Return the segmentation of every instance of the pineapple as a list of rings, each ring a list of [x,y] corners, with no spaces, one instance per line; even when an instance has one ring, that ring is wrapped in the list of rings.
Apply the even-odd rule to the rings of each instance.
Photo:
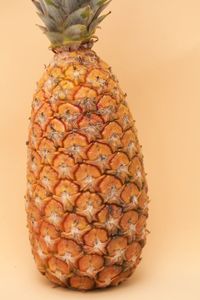
[[[143,164],[143,159],[134,122],[126,102],[126,96],[120,88],[117,80],[109,66],[99,58],[91,48],[96,40],[95,32],[100,23],[108,14],[102,15],[103,11],[111,1],[105,0],[33,0],[38,12],[39,17],[43,20],[45,27],[40,26],[51,42],[51,48],[55,54],[51,63],[46,67],[43,75],[39,82],[33,99],[28,146],[27,179],[28,183],[26,196],[29,233],[33,256],[40,272],[56,285],[81,290],[88,290],[118,285],[132,275],[141,259],[141,252],[146,242],[148,209],[147,186]]]

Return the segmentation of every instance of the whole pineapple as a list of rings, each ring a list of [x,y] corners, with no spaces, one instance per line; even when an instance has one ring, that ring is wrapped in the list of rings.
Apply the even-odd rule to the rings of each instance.
[[[126,102],[126,97],[119,87],[118,83],[109,66],[101,60],[91,48],[96,40],[94,33],[99,24],[107,15],[100,15],[111,1],[105,0],[32,0],[38,9],[38,14],[46,26],[41,28],[51,41],[51,47],[55,54],[53,60],[45,70],[43,77],[38,83],[32,106],[31,122],[28,145],[28,163],[27,178],[28,182],[27,197],[27,206],[28,224],[33,254],[39,271],[55,284],[81,290],[87,290],[118,285],[131,275],[141,260],[141,251],[146,241],[146,221],[148,214],[148,206],[147,185],[143,165],[143,158],[134,123]]]

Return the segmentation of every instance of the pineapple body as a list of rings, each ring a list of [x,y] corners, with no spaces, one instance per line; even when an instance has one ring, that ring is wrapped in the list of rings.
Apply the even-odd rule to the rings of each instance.
[[[126,103],[125,98],[110,67],[99,58],[93,50],[78,50],[70,52],[57,53],[53,60],[45,70],[44,75],[38,83],[32,106],[31,121],[28,144],[27,197],[27,205],[28,225],[33,254],[39,271],[55,284],[81,290],[86,290],[118,285],[131,275],[141,260],[141,253],[146,241],[146,220],[148,216],[148,208],[147,185],[143,165],[143,158],[138,140],[134,122]]]

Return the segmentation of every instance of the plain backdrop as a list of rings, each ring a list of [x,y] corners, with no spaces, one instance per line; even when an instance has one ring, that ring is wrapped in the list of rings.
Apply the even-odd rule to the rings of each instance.
[[[110,6],[112,13],[105,21],[98,33],[100,39],[95,48],[99,55],[110,64],[121,83],[123,90],[128,93],[128,102],[136,120],[140,138],[143,148],[145,167],[148,174],[149,191],[151,200],[148,227],[151,233],[143,253],[143,260],[133,277],[120,287],[108,290],[85,293],[66,290],[59,288],[55,289],[36,270],[29,245],[24,206],[26,154],[26,142],[31,102],[36,83],[52,56],[48,49],[49,43],[35,25],[39,21],[31,1],[0,1],[0,198],[0,298],[4,300],[18,299],[43,300],[61,299],[80,300],[92,299],[141,300],[189,299],[200,300],[200,145],[200,0],[153,0],[114,0]]]

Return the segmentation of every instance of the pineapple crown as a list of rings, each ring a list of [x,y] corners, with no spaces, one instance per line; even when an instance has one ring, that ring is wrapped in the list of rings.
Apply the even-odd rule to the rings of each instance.
[[[37,13],[45,25],[46,26],[42,26],[38,25],[51,42],[51,49],[56,52],[64,49],[69,50],[75,50],[81,47],[87,48],[91,48],[94,42],[98,38],[95,36],[95,32],[99,25],[109,13],[101,15],[104,10],[112,0],[32,0],[37,9]]]

